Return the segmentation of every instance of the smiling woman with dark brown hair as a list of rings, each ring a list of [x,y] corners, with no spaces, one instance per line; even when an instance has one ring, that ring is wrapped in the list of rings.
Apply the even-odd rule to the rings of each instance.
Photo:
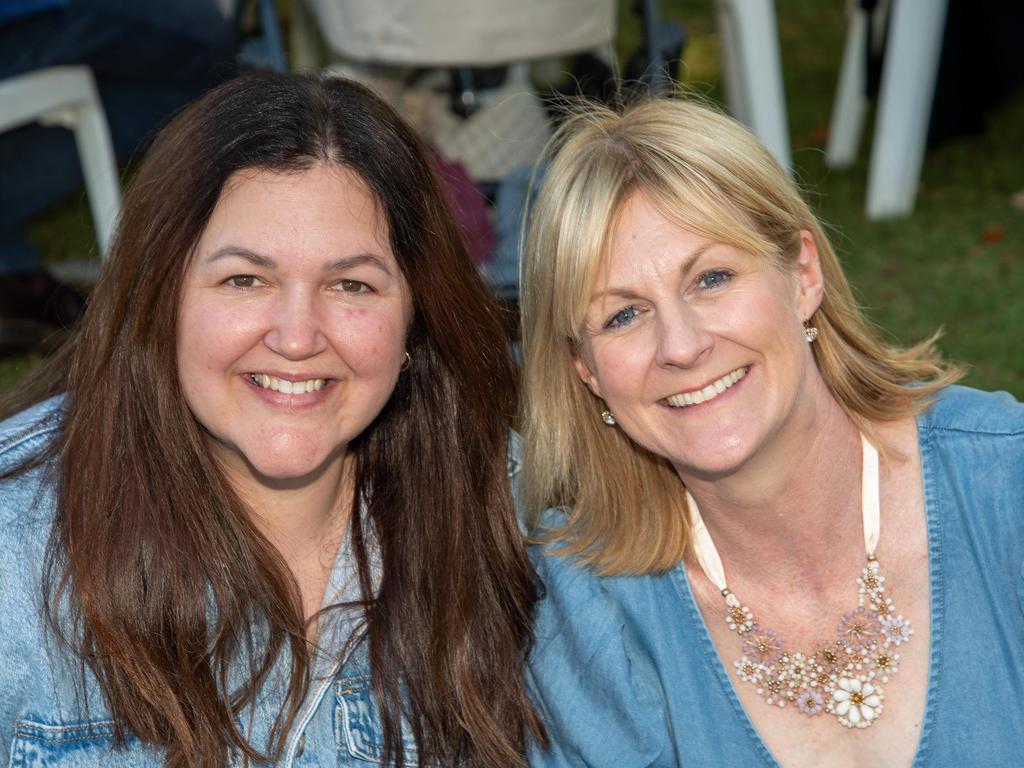
[[[286,765],[430,764],[504,767],[519,764],[526,737],[539,731],[520,679],[536,589],[514,522],[508,478],[518,465],[505,449],[514,396],[512,367],[500,317],[468,258],[422,145],[396,115],[366,90],[344,80],[264,74],[228,82],[185,110],[157,137],[128,193],[113,250],[76,336],[15,405],[37,404],[0,425],[0,615],[5,625],[0,637],[0,764],[226,766],[267,760]]]
[[[1008,765],[1020,762],[1024,736],[1006,723],[1024,721],[1022,566],[1024,562],[1024,407],[1009,396],[953,386],[961,371],[941,360],[929,341],[907,350],[888,345],[862,316],[824,231],[785,173],[745,127],[711,109],[683,100],[650,100],[615,111],[595,106],[566,122],[536,201],[523,280],[524,483],[538,541],[533,550],[547,592],[537,615],[537,642],[527,673],[550,737],[550,749],[533,749],[529,762],[541,768],[595,766],[921,766]]]

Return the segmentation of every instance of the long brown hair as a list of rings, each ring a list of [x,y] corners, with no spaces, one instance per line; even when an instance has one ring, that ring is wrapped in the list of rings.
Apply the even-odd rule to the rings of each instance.
[[[309,685],[310,659],[298,591],[287,564],[253,525],[248,511],[215,464],[179,387],[175,332],[180,291],[191,254],[230,176],[247,168],[296,173],[317,163],[332,163],[356,172],[372,190],[387,221],[391,245],[413,295],[414,311],[406,342],[412,361],[382,412],[353,445],[358,459],[352,533],[365,602],[373,681],[382,713],[386,759],[401,764],[401,717],[406,717],[423,763],[520,766],[526,739],[543,737],[523,688],[521,666],[529,647],[536,586],[516,528],[503,450],[514,409],[514,373],[499,312],[470,262],[422,143],[394,112],[363,87],[340,79],[260,73],[227,82],[187,108],[155,139],[128,193],[111,253],[76,336],[40,373],[16,406],[66,391],[64,424],[49,453],[60,461],[58,507],[43,586],[50,626],[94,674],[117,724],[118,740],[127,732],[166,749],[169,766],[223,766],[230,747],[257,759],[276,759]],[[265,756],[234,725],[234,715],[252,701],[281,653],[289,658],[292,676]],[[368,530],[379,544],[384,573],[375,595],[370,582]],[[243,659],[249,662],[246,684],[229,689],[228,671]]]

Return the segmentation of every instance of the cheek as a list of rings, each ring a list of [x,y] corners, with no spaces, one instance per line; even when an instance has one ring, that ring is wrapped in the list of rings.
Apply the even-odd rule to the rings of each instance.
[[[405,319],[393,313],[368,310],[349,310],[332,323],[331,340],[352,368],[369,373],[396,368],[404,358],[405,332]]]
[[[266,329],[261,313],[250,306],[242,305],[234,307],[198,302],[194,304],[183,304],[178,325],[178,359],[180,368],[216,370],[239,355],[261,338]]]
[[[785,343],[796,317],[794,310],[780,297],[781,289],[774,291],[750,291],[736,295],[728,306],[713,314],[713,324],[709,319],[709,329],[717,335],[730,338],[756,349],[764,349]]]
[[[190,394],[195,385],[190,376],[209,368],[211,363],[209,357],[210,349],[208,329],[216,322],[216,313],[201,305],[191,305],[184,303],[180,309],[177,327],[177,360],[179,373],[183,379],[182,384],[186,394]]]
[[[211,429],[225,406],[225,399],[230,396],[230,379],[238,372],[236,363],[258,342],[261,332],[251,313],[231,312],[215,305],[198,303],[190,306],[183,303],[178,323],[177,362],[179,383],[186,403],[195,416],[207,429]]]
[[[641,388],[648,369],[649,358],[643,350],[641,344],[617,341],[612,343],[605,344],[593,351],[593,363],[591,368],[606,399],[610,397],[614,398],[618,394],[628,394]]]
[[[638,374],[628,361],[619,359],[606,363],[599,368],[600,372],[597,378],[606,397],[614,397],[619,394],[627,394],[636,389],[639,382]]]

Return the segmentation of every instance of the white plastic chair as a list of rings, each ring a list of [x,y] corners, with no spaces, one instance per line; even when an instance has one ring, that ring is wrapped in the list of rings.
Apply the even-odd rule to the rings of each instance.
[[[907,215],[912,212],[925,151],[927,135],[939,64],[948,0],[893,0],[869,172],[866,208],[868,219],[880,219]],[[850,18],[826,156],[830,166],[838,168],[851,165],[855,161],[867,108],[865,88],[867,59],[866,41],[868,25],[876,22],[852,0],[849,7]],[[875,14],[884,13],[885,8],[878,8]]]
[[[775,8],[773,0],[715,0],[716,24],[722,47],[724,84],[727,104],[732,115],[749,127],[787,172],[791,172],[791,154]]]
[[[102,256],[107,254],[120,206],[120,192],[116,162],[107,122],[91,71],[87,66],[58,66],[39,70],[0,81],[0,132],[10,130],[32,122],[61,125],[73,130],[82,166],[91,211]]]

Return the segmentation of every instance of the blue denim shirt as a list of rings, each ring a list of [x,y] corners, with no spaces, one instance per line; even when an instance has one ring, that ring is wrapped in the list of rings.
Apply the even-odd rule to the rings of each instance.
[[[550,751],[531,750],[530,765],[538,767],[642,768],[648,766],[777,766],[743,708],[701,616],[682,565],[662,575],[600,578],[571,559],[546,554],[543,547],[531,548],[547,592],[537,616],[536,645],[527,669],[528,684],[548,726],[553,745]],[[951,386],[918,422],[927,522],[931,600],[931,648],[926,713],[913,766],[933,768],[1024,765],[1024,425],[1024,406],[1005,393],[991,394]]]
[[[57,648],[45,627],[41,589],[44,552],[54,516],[53,474],[42,468],[0,485],[0,607],[0,767],[107,768],[114,765],[141,768],[164,765],[162,752],[130,737],[122,751],[113,750],[113,723],[94,679],[87,673],[84,691],[80,691],[79,662]],[[293,768],[382,765],[383,731],[371,684],[366,637],[359,637],[346,659],[337,658],[362,618],[352,612],[332,611],[330,623],[321,627],[320,644],[324,651],[315,658],[312,686],[290,733],[279,765]],[[0,424],[0,472],[41,451],[59,426],[61,401],[56,398]],[[265,749],[270,728],[280,707],[285,670],[283,662],[262,690],[255,705],[238,716],[242,728],[256,747]],[[355,580],[351,578],[354,561],[347,538],[338,555],[325,597],[325,603],[357,599]],[[403,748],[406,766],[418,765],[414,741],[407,726]],[[515,441],[510,444],[509,476],[518,472]],[[241,767],[245,762],[234,754],[230,763]]]

